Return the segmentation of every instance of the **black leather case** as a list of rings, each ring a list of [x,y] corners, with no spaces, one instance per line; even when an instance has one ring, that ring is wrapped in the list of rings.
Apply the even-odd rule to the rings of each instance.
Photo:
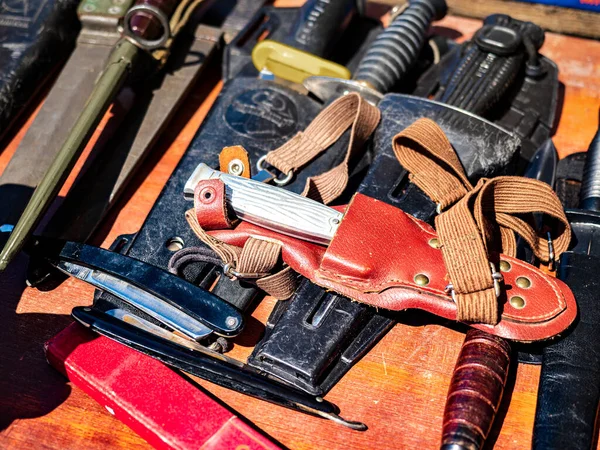
[[[562,254],[557,276],[571,288],[578,304],[578,317],[572,327],[560,340],[544,349],[532,448],[536,450],[548,450],[589,449],[596,448],[598,407],[600,400],[600,340],[598,334],[600,327],[600,308],[598,294],[600,290],[600,249],[596,236],[600,229],[600,213],[585,211],[570,211],[568,215],[574,235],[571,251]]]
[[[78,0],[6,0],[0,3],[0,138],[5,134],[18,115],[25,107],[40,87],[44,84],[52,70],[60,62],[72,51],[80,27],[76,12]]]

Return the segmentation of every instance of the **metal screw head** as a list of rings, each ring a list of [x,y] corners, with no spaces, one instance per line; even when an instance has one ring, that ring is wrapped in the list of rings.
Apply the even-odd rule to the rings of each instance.
[[[237,326],[239,322],[237,318],[232,316],[228,316],[225,322],[228,328],[233,329]]]
[[[512,267],[510,263],[508,261],[502,260],[501,259],[499,266],[501,271],[504,272],[508,272],[510,271]]]
[[[433,248],[439,249],[440,245],[439,239],[435,238],[429,239],[428,244]]]
[[[428,277],[426,275],[422,274],[416,274],[414,278],[415,283],[419,286],[424,286],[428,285],[430,281]]]
[[[340,220],[336,218],[331,218],[330,220],[331,224],[336,225],[338,225],[340,222]]]
[[[509,301],[512,307],[516,309],[521,309],[525,307],[525,300],[520,296],[512,296]]]
[[[521,276],[517,278],[515,282],[517,286],[523,289],[528,289],[530,286],[531,288],[531,281],[529,278],[522,276]]]
[[[231,175],[241,176],[243,173],[245,168],[244,164],[241,160],[237,159],[234,159],[229,162],[228,167],[228,173],[233,174]]]

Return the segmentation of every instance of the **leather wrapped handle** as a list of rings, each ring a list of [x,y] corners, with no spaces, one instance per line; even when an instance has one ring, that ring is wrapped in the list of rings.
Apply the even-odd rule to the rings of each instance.
[[[454,370],[445,407],[443,425],[441,450],[475,450],[481,448],[490,430],[501,401],[510,365],[510,346],[506,340],[472,328],[467,334]]]

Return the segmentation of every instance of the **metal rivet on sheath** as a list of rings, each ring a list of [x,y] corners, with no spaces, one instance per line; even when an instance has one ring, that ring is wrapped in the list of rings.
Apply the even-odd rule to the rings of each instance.
[[[229,162],[228,167],[228,173],[233,175],[240,176],[243,174],[245,168],[244,164],[241,160],[237,159],[234,159]]]
[[[432,248],[436,248],[436,249],[440,247],[440,244],[438,239],[437,238],[433,238],[429,240],[428,243]]]
[[[522,276],[521,276],[517,278],[515,282],[518,287],[524,289],[528,289],[531,285],[531,281],[529,278]]]
[[[424,286],[428,285],[430,280],[429,279],[426,275],[422,274],[416,274],[414,278],[415,283],[420,286]]]
[[[512,267],[510,263],[508,261],[502,260],[501,259],[499,266],[501,271],[504,272],[508,272],[510,271]]]
[[[512,307],[516,309],[521,309],[525,307],[525,301],[522,297],[518,296],[512,296],[509,301]]]
[[[198,198],[201,202],[206,204],[211,203],[213,202],[216,196],[216,191],[211,187],[206,187],[199,192]]]

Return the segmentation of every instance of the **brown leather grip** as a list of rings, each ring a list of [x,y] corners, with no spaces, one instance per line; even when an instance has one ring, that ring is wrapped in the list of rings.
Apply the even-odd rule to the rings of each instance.
[[[472,328],[467,334],[454,370],[446,403],[444,415],[441,450],[476,450],[482,448],[493,423],[497,411],[501,401],[510,365],[510,345],[506,340]]]

